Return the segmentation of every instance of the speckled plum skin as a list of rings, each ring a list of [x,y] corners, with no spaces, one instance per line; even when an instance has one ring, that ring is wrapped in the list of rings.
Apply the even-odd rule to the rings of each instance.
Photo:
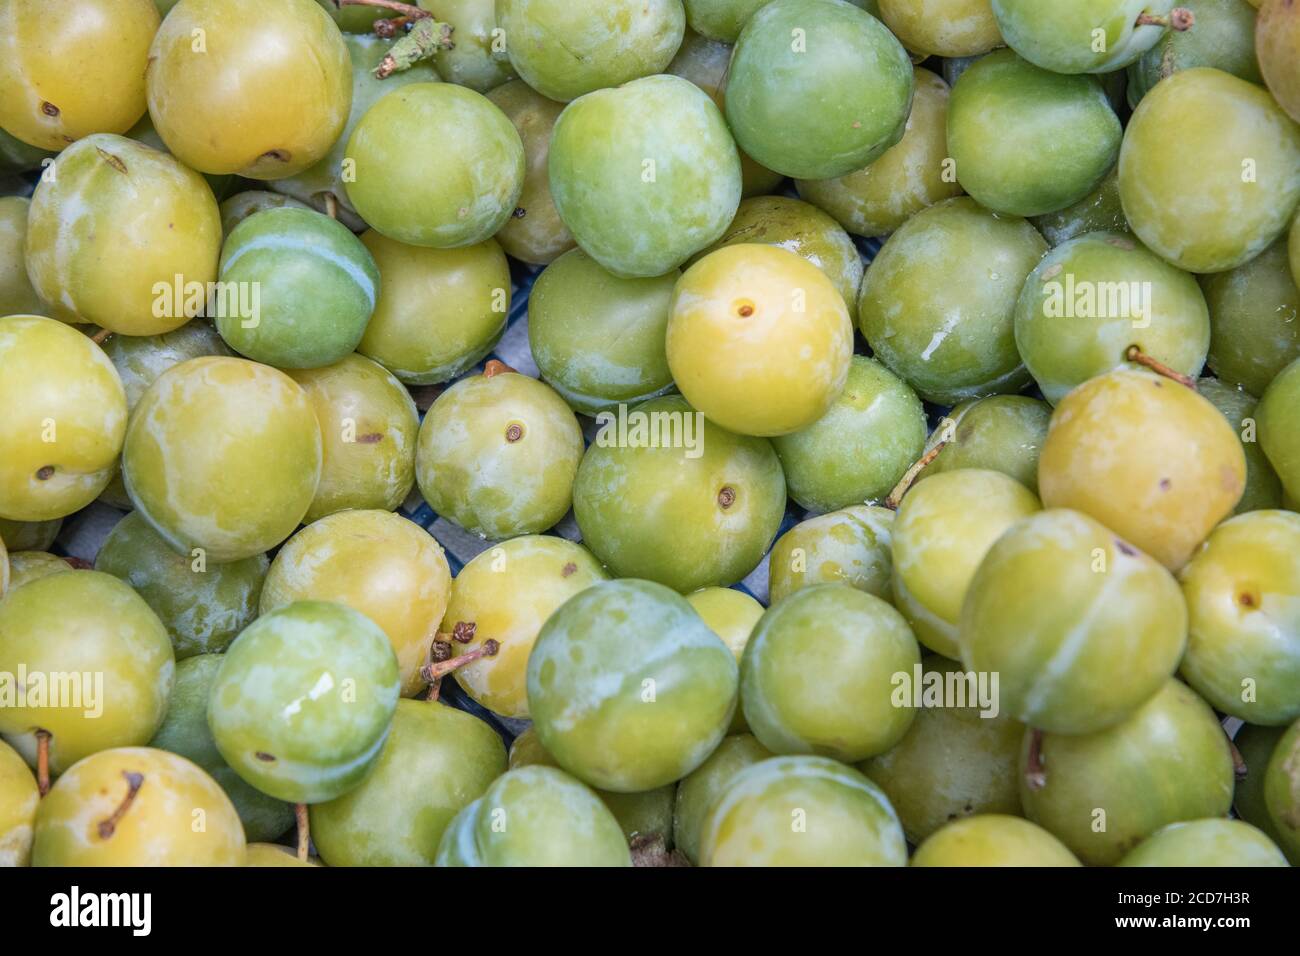
[[[679,779],[698,767],[724,736],[736,705],[738,670],[733,654],[682,597],[653,582],[628,579],[597,584],[571,598],[545,622],[528,663],[528,705],[541,742],[563,767],[594,786],[618,792],[641,792]]]
[[[1300,415],[1300,358],[1297,358],[1277,375],[1264,394],[1256,411],[1260,445],[1281,480],[1287,495],[1300,502],[1300,424],[1296,421]]]
[[[1082,865],[1064,844],[1044,829],[1017,816],[989,813],[954,821],[940,828],[920,845],[910,861],[910,866],[927,867],[1077,867]]]
[[[844,583],[888,601],[891,597],[892,556],[891,547],[894,512],[882,507],[860,505],[810,518],[793,527],[777,540],[769,556],[770,601],[775,604],[802,588],[825,583]]]
[[[1045,3],[1040,0],[992,0],[992,7],[1000,33],[1012,49],[1040,67],[1064,74],[1112,72],[1126,67],[1159,41],[1165,30],[1160,25],[1137,25],[1138,14],[1168,15],[1176,0],[1071,0],[1067,3]],[[1095,50],[1095,33],[1101,30],[1105,40],[1103,49]]]

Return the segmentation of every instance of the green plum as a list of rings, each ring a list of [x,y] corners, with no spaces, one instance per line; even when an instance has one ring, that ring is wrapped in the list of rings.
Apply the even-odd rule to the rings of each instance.
[[[1300,19],[1293,0],[1265,0],[1261,3],[1256,29],[1256,48],[1263,78],[1273,96],[1292,118],[1300,122],[1300,73],[1296,66],[1300,53]]]
[[[218,751],[241,778],[267,795],[295,803],[321,803],[338,797],[361,784],[378,760],[391,725],[400,690],[398,665],[385,632],[362,614],[343,605],[321,601],[301,601],[266,613],[246,629],[227,650],[211,687],[207,717]]]
[[[982,814],[951,822],[936,831],[918,847],[911,861],[911,866],[924,867],[1077,867],[1082,865],[1066,846],[1048,831],[1019,817],[999,814]]]
[[[885,498],[925,446],[926,416],[920,400],[908,385],[877,360],[856,354],[851,360],[846,386],[829,411],[814,423],[798,431],[773,438],[773,444],[782,464],[791,498],[809,510],[828,511]]]
[[[751,16],[772,0],[683,0],[687,22],[691,30],[711,40],[734,44],[743,27]]]
[[[676,781],[698,767],[724,737],[736,704],[738,669],[732,652],[681,596],[653,582],[627,579],[596,584],[571,597],[544,624],[529,658],[527,673],[528,706],[541,742],[563,767],[594,786],[619,792],[640,792]]]
[[[774,545],[769,556],[770,601],[775,604],[799,590],[819,584],[843,583],[885,600],[891,600],[892,552],[892,531],[894,513],[883,507],[859,505],[807,519],[783,534]]]
[[[49,553],[40,551],[18,551],[9,554],[9,582],[8,587],[10,591],[28,582],[51,574],[74,570],[73,566],[65,559]]]
[[[1102,232],[1128,234],[1130,229],[1125,217],[1120,196],[1118,171],[1117,167],[1111,170],[1096,189],[1077,202],[1058,211],[1033,218],[1033,223],[1054,248],[1070,240],[1092,232]]]
[[[40,798],[37,781],[20,755],[5,743],[0,742],[0,867],[19,867],[28,865],[32,848],[33,830]]]
[[[914,388],[923,399],[945,405],[994,394],[1016,392],[1030,381],[1016,348],[1014,333],[1015,302],[1023,283],[1049,247],[1036,230],[1023,219],[995,215],[964,196],[933,205],[912,217],[887,240],[864,276],[859,306],[860,326],[877,359]]]
[[[1149,836],[1169,823],[1227,815],[1232,799],[1234,774],[1228,739],[1210,707],[1180,681],[1170,678],[1159,691],[1124,720],[1101,731],[1084,735],[1026,732],[1021,757],[1021,801],[1027,817],[1056,836],[1087,865],[1112,865]],[[1123,673],[1115,662],[1108,662],[1104,673],[1112,679]]]
[[[353,208],[368,224],[387,237],[413,245],[450,249],[480,243],[498,231],[514,212],[523,187],[526,172],[523,144],[513,124],[496,106],[475,91],[449,83],[417,83],[387,92],[360,119],[348,140],[344,163],[351,163],[351,177],[346,179],[346,191]],[[413,157],[421,157],[419,176],[408,175]]]
[[[1296,358],[1278,374],[1265,392],[1256,410],[1260,444],[1282,483],[1285,492],[1292,500],[1300,500],[1300,423],[1296,420],[1300,412],[1300,358]]]
[[[894,602],[925,647],[953,659],[959,658],[958,625],[962,607],[973,578],[990,548],[1013,524],[1041,510],[1037,496],[1002,472],[980,469],[963,469],[930,475],[915,483],[903,498],[892,529],[892,586]]]
[[[1283,844],[1278,828],[1273,822],[1267,808],[1265,789],[1269,762],[1278,742],[1286,731],[1286,727],[1261,727],[1245,724],[1238,731],[1233,740],[1246,767],[1246,775],[1237,777],[1232,808],[1236,816],[1259,829],[1280,846],[1294,863],[1300,860],[1300,853],[1289,853]]]
[[[1158,830],[1120,860],[1117,865],[1127,867],[1264,867],[1289,865],[1279,848],[1260,830],[1240,820],[1208,819],[1170,824]]]
[[[172,549],[138,512],[131,512],[115,525],[96,556],[95,569],[111,574],[128,584],[150,605],[168,631],[178,661],[198,654],[219,654],[256,618],[259,597],[270,562],[264,553],[230,563],[207,565],[204,560],[182,556]]]
[[[621,278],[610,273],[580,248],[562,254],[537,277],[528,300],[528,332],[531,351],[543,379],[579,413],[591,414],[652,398],[668,390],[672,384],[665,343],[674,287],[680,274],[676,269],[660,277]]]
[[[948,57],[963,57],[986,53],[1003,42],[993,15],[989,0],[939,0],[938,4],[926,0],[880,0],[878,15],[908,49],[919,54]]]
[[[222,655],[205,653],[187,658],[177,664],[175,683],[165,719],[150,743],[151,747],[174,753],[191,761],[209,774],[224,790],[238,812],[247,839],[254,842],[274,839],[285,833],[293,824],[293,810],[287,803],[264,794],[239,777],[218,751],[207,718],[210,694],[223,660]]]
[[[1267,249],[1287,230],[1300,199],[1300,129],[1262,88],[1217,69],[1202,67],[1179,72],[1159,84],[1142,100],[1129,123],[1118,163],[1123,208],[1135,234],[1157,254],[1187,271],[1207,274],[1235,269]],[[1189,165],[1184,158],[1197,155],[1197,162]]]
[[[230,356],[231,352],[212,325],[204,319],[194,319],[172,332],[154,336],[138,336],[116,335],[109,337],[102,347],[117,370],[125,392],[128,410],[133,410],[147,389],[163,372],[189,359],[210,356]]]
[[[54,574],[28,582],[0,600],[0,701],[0,732],[33,765],[37,765],[38,730],[49,734],[49,766],[58,775],[86,756],[110,748],[146,744],[162,722],[174,681],[175,662],[166,629],[142,598],[117,578],[98,572]]]
[[[608,418],[584,456],[574,484],[574,512],[585,543],[615,575],[650,578],[684,593],[704,587],[737,583],[760,562],[782,521],[786,504],[785,481],[777,455],[765,439],[734,435],[706,420],[675,395],[647,402],[630,411],[623,423]]]
[[[1300,719],[1288,728],[1278,740],[1265,771],[1264,786],[1264,798],[1270,821],[1275,829],[1277,843],[1292,862],[1300,861]]]
[[[123,472],[128,493],[137,509],[174,549],[195,558],[199,548],[211,563],[232,562],[264,553],[290,535],[310,507],[319,479],[322,455],[320,430],[308,395],[284,373],[247,360],[227,357],[194,358],[166,371],[145,391],[131,417],[123,453]]]
[[[1049,426],[1051,408],[1044,401],[1024,396],[991,396],[957,405],[942,421],[929,440],[927,450],[942,440],[947,443],[921,472],[920,476],[970,468],[1000,471],[1037,494],[1037,470],[1040,451]]]
[[[498,40],[505,35],[498,27],[494,0],[418,0],[417,5],[433,14],[435,19],[453,27],[453,45],[449,48],[441,48],[434,54],[433,63],[442,79],[484,93],[499,87],[514,77],[507,58],[497,52]]]
[[[710,587],[686,595],[687,602],[691,605],[715,634],[729,647],[739,666],[743,653],[755,626],[765,610],[760,602],[744,592],[734,588]],[[734,734],[748,731],[742,708],[737,706],[728,732]]]
[[[377,19],[386,18],[392,15],[389,11],[379,7],[361,6],[340,6],[337,0],[315,0],[338,25],[339,29],[347,34],[365,34],[371,32]],[[178,0],[158,0],[160,9],[173,7]],[[349,36],[345,40],[354,39]],[[163,10],[164,16],[167,11]]]
[[[25,260],[25,244],[30,201],[25,197],[7,196],[0,199],[0,315],[38,314],[44,311],[44,306],[32,286],[27,272]]]
[[[867,165],[902,139],[914,90],[912,65],[905,49],[880,21],[847,3],[830,0],[774,0],[749,18],[737,40],[729,69],[726,103],[727,120],[741,149],[767,168],[801,179],[827,179],[842,176]]]
[[[992,7],[1000,33],[1011,48],[1040,67],[1064,74],[1107,73],[1120,70],[1132,63],[1158,42],[1165,31],[1176,0],[1070,0],[1066,2],[1044,2],[1040,0],[992,0]]]
[[[416,453],[416,474],[421,494],[434,510],[481,537],[499,539],[539,532],[554,526],[571,506],[574,481],[584,449],[582,431],[572,411],[558,394],[538,380],[511,371],[462,379],[440,395],[429,410],[420,429]]]
[[[565,108],[554,126],[548,163],[551,194],[563,222],[571,230],[579,246],[613,274],[626,277],[664,275],[721,237],[735,213],[743,191],[739,155],[719,108],[703,90],[681,77],[660,74],[585,95]]]
[[[53,160],[56,154],[25,143],[4,130],[0,128],[0,174],[21,173],[40,168],[46,159]]]
[[[1212,67],[1260,85],[1263,81],[1255,51],[1256,13],[1245,0],[1178,0],[1178,5],[1192,12],[1195,18],[1194,28],[1186,31],[1169,30],[1128,69],[1127,97],[1130,106],[1135,108],[1148,91],[1159,82],[1180,71],[1197,67]]]
[[[677,789],[673,817],[673,837],[676,848],[682,852],[692,864],[698,865],[701,834],[707,815],[717,798],[739,771],[774,755],[751,734],[739,734],[726,737],[704,763],[683,779]]]
[[[1287,242],[1283,239],[1246,264],[1230,271],[1203,277],[1201,281],[1210,312],[1211,332],[1208,364],[1218,378],[1231,385],[1239,385],[1254,395],[1262,395],[1276,375],[1300,354],[1300,292],[1290,270]]]
[[[952,90],[947,127],[949,148],[960,185],[981,204],[999,213],[1021,216],[1037,216],[1062,210],[1090,195],[1114,165],[1119,152],[1123,129],[1099,82],[1087,76],[1065,76],[1034,65],[1007,49],[984,56],[963,74]]]
[[[312,210],[313,206],[287,195],[264,190],[248,190],[237,193],[222,201],[219,208],[221,217],[223,237],[227,237],[234,228],[251,216],[268,209],[279,208],[291,208],[303,210]]]
[[[746,767],[731,776],[712,803],[700,830],[698,857],[703,866],[906,866],[906,842],[896,814],[880,789],[857,771],[829,758],[803,755],[768,758]]]
[[[0,541],[4,542],[10,552],[23,551],[37,551],[48,550],[53,544],[62,526],[62,519],[28,522],[0,518]]]
[[[441,836],[454,815],[477,798],[506,770],[506,751],[499,735],[479,718],[436,702],[401,700],[397,705],[390,732],[373,770],[358,787],[336,798],[310,807],[311,835],[324,862],[331,866],[433,866]]]
[[[1015,312],[1015,338],[1020,355],[1048,401],[1055,404],[1076,386],[1096,376],[1125,365],[1129,347],[1137,345],[1144,354],[1181,373],[1194,377],[1202,370],[1211,341],[1210,313],[1194,277],[1168,264],[1127,235],[1092,232],[1056,246],[1038,264],[1022,289]]]
[[[1202,377],[1197,384],[1198,392],[1218,409],[1241,439],[1247,467],[1246,488],[1233,513],[1239,514],[1262,509],[1274,509],[1282,506],[1282,492],[1281,483],[1258,442],[1255,416],[1258,400],[1244,390],[1227,385],[1218,379]]]

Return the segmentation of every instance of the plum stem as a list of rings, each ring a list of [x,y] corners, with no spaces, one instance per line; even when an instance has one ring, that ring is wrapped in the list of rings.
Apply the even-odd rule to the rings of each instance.
[[[1139,15],[1136,21],[1136,26],[1164,26],[1179,32],[1184,32],[1192,28],[1195,23],[1195,14],[1187,8],[1179,7],[1174,9],[1167,15],[1157,15],[1144,12]]]
[[[366,6],[377,7],[393,11],[411,20],[428,19],[433,17],[432,13],[417,6],[393,0],[333,0],[335,6],[340,8],[350,6]]]
[[[380,39],[392,39],[410,24],[414,22],[411,17],[400,16],[392,18],[376,20],[373,25],[373,31]]]
[[[326,214],[332,219],[338,220],[338,204],[337,197],[331,192],[324,193],[324,201]]]
[[[487,639],[479,647],[472,651],[444,661],[430,663],[421,669],[421,677],[430,682],[437,680],[463,666],[485,657],[495,656],[499,650],[500,644],[495,639]]]
[[[1135,344],[1129,346],[1125,352],[1124,358],[1128,361],[1149,369],[1164,377],[1177,382],[1196,392],[1197,388],[1195,379],[1177,371],[1144,352],[1140,346]]]
[[[491,359],[484,365],[483,378],[491,378],[499,374],[515,372],[515,369],[496,359]]]
[[[1240,781],[1245,780],[1248,775],[1248,766],[1242,754],[1231,737],[1227,737],[1227,740],[1233,762],[1235,780]]]
[[[372,73],[376,78],[382,80],[396,72],[409,69],[418,63],[431,58],[439,51],[453,49],[454,44],[451,38],[454,28],[449,24],[436,21],[427,17],[422,19],[414,20],[408,32],[396,41]]]
[[[101,328],[89,337],[97,344],[101,345],[114,334],[108,329]]]
[[[310,832],[308,809],[306,803],[298,803],[294,806],[297,832],[297,858],[303,862],[307,862],[309,858]]]
[[[934,460],[948,443],[946,439],[938,442],[910,467],[887,497],[885,501],[885,507],[895,511],[899,508],[902,499],[915,481],[921,471]]]
[[[133,803],[144,781],[144,775],[136,771],[123,771],[123,777],[127,780],[128,789],[121,802],[111,815],[97,824],[97,833],[100,838],[106,840],[114,835],[116,827]]]
[[[431,664],[443,663],[452,657],[452,646],[450,642],[442,639],[448,635],[441,632],[435,636],[430,649],[430,658]],[[438,702],[440,695],[441,677],[429,680],[426,701],[431,702]]]
[[[1043,789],[1047,783],[1046,771],[1042,757],[1043,731],[1031,728],[1031,732],[1026,769],[1026,782],[1029,789],[1035,791]]]
[[[37,778],[39,795],[43,797],[47,795],[50,789],[50,779],[49,756],[50,741],[52,736],[49,731],[42,729],[36,729],[35,734],[37,746]]]

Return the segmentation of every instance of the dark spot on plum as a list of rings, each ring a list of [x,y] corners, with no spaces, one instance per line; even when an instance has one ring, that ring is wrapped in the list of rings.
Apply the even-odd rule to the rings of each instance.
[[[51,478],[55,473],[55,467],[51,465],[46,465],[37,470],[36,474],[36,478],[41,481],[45,481]]]
[[[1160,491],[1169,491],[1172,486],[1171,480],[1167,478],[1162,478],[1159,483]]]
[[[1125,542],[1119,539],[1115,539],[1115,543],[1118,550],[1122,553],[1130,557],[1137,556],[1138,552],[1131,546]]]
[[[724,486],[718,493],[717,498],[719,504],[724,510],[730,507],[735,503],[736,495],[734,489],[729,486]]]
[[[505,436],[507,442],[512,443],[518,442],[523,436],[523,427],[517,423],[513,423],[507,427]]]
[[[568,562],[563,566],[562,573],[562,577],[566,578],[577,572],[577,568],[576,564],[572,562]]]
[[[41,111],[46,115],[52,117],[58,117],[61,112],[57,106],[45,100],[41,105]]]
[[[1250,591],[1242,591],[1238,596],[1238,603],[1243,607],[1253,609],[1258,608],[1260,604],[1260,600],[1257,594]]]
[[[277,162],[287,163],[291,158],[291,153],[286,150],[277,148],[267,151],[261,155],[260,159],[268,159]]]
[[[460,643],[467,644],[472,640],[476,632],[476,622],[470,621],[459,621],[454,626],[452,632],[452,639]]]
[[[452,646],[450,642],[434,640],[431,649],[431,660],[436,663],[450,660],[452,656]]]
[[[370,433],[358,437],[357,442],[361,444],[376,444],[382,441],[384,436],[383,433]]]
[[[101,148],[97,147],[97,151],[101,158],[113,168],[124,175],[128,172],[126,165],[119,157]]]
[[[526,209],[523,207],[516,207],[511,216],[516,219],[521,219],[525,218],[526,214]]]
[[[261,751],[254,753],[257,760],[264,762],[275,762],[277,758],[270,754]]]
[[[751,317],[754,313],[753,305],[745,304],[740,306],[737,311],[739,316],[745,318]]]

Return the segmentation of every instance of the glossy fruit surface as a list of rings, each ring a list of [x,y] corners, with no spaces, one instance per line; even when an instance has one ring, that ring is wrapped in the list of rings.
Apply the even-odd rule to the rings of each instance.
[[[61,519],[36,522],[23,522],[0,518],[0,540],[4,541],[10,552],[46,550],[52,545],[60,530],[62,523]]]
[[[702,825],[698,853],[702,866],[904,866],[908,860],[905,840],[896,815],[879,788],[853,769],[823,756],[774,757],[748,766],[732,776],[712,805]]]
[[[1139,60],[1128,67],[1127,99],[1134,108],[1150,89],[1160,81],[1180,71],[1197,67],[1213,67],[1258,85],[1263,82],[1255,49],[1256,14],[1245,0],[1179,0],[1178,5],[1190,11],[1196,19],[1193,28],[1185,31],[1169,30]]]
[[[1130,237],[1112,233],[1091,233],[1058,245],[1042,259],[1026,281],[1016,306],[1015,333],[1018,350],[1048,401],[1056,404],[1073,388],[1098,375],[1126,365],[1127,349],[1136,344],[1145,354],[1183,374],[1194,376],[1202,370],[1211,339],[1210,313],[1194,277],[1169,265]]]
[[[673,818],[673,837],[676,848],[682,852],[692,864],[698,865],[701,831],[707,815],[719,795],[737,773],[749,766],[774,755],[749,733],[726,737],[703,764],[682,780],[677,788]]]
[[[0,126],[23,142],[55,152],[92,133],[124,133],[146,111],[144,77],[151,40],[161,21],[152,0],[79,0],[51,5],[35,0],[12,0],[0,7]]]
[[[1281,480],[1287,495],[1300,501],[1300,427],[1296,420],[1300,413],[1300,358],[1297,358],[1276,376],[1262,398],[1256,412],[1261,447]]]
[[[441,546],[426,530],[401,516],[378,510],[348,510],[320,519],[294,535],[276,555],[262,591],[260,607],[263,615],[299,601],[328,601],[348,606],[379,626],[388,637],[398,663],[404,696],[414,695],[424,684],[418,671],[428,660],[430,646],[447,605],[452,576]]]
[[[60,154],[54,174],[46,172],[33,195],[25,247],[28,272],[37,295],[53,306],[55,319],[95,324],[114,332],[135,335],[156,335],[176,329],[203,310],[207,284],[215,279],[221,240],[219,209],[210,189],[200,176],[166,154],[118,136],[99,134],[83,139]]]
[[[769,556],[770,599],[774,605],[799,589],[827,583],[843,583],[885,600],[891,600],[892,553],[891,548],[894,513],[882,507],[860,505],[810,518],[793,527],[777,540]]]
[[[1233,511],[1245,488],[1245,459],[1238,436],[1214,406],[1187,387],[1142,369],[1125,368],[1101,375],[1079,386],[1057,405],[1040,457],[1039,487],[1046,508],[1072,508],[1090,515],[1174,571],[1181,567],[1214,526]]]
[[[986,53],[1003,43],[989,0],[942,0],[937,5],[921,0],[882,0],[880,7],[881,19],[908,49],[917,53],[946,57],[963,57]]]
[[[229,356],[231,352],[211,324],[203,319],[195,319],[169,333],[151,336],[114,335],[108,338],[102,346],[119,374],[126,396],[128,409],[134,409],[146,390],[163,372],[189,359],[210,356]]]
[[[30,859],[33,836],[33,828],[40,798],[37,782],[31,771],[20,755],[5,743],[0,742],[0,866],[9,867],[27,866]]]
[[[1238,867],[1289,866],[1280,850],[1264,833],[1247,823],[1237,820],[1208,819],[1170,824],[1153,834],[1116,864],[1127,867]]]
[[[1270,821],[1275,829],[1276,841],[1292,862],[1300,860],[1300,721],[1296,721],[1279,739],[1265,770],[1264,787],[1264,798]]]
[[[260,592],[270,561],[261,554],[227,564],[212,564],[176,553],[153,529],[141,515],[133,511],[118,522],[105,540],[96,558],[95,569],[115,576],[131,586],[146,601],[166,627],[178,660],[198,654],[220,654],[256,617]]]
[[[588,94],[565,109],[554,127],[548,164],[551,194],[560,215],[580,246],[605,268],[619,276],[658,276],[669,272],[721,236],[734,215],[741,196],[742,184],[739,156],[721,112],[707,94],[690,81],[663,74]]]
[[[1280,480],[1258,442],[1258,428],[1255,416],[1259,400],[1244,390],[1227,385],[1218,379],[1202,378],[1197,383],[1198,392],[1218,409],[1241,439],[1247,465],[1246,488],[1234,511],[1235,515],[1251,511],[1283,507],[1283,494]]]
[[[349,354],[337,363],[321,368],[288,373],[304,389],[314,408],[322,435],[322,469],[315,496],[303,521],[309,522],[345,509],[396,510],[414,487],[414,459],[419,426],[418,412],[409,392],[388,370],[361,355]]]
[[[433,14],[435,19],[452,26],[454,45],[449,49],[440,49],[434,56],[433,62],[439,75],[445,80],[485,94],[512,79],[514,75],[507,57],[496,49],[505,41],[498,25],[494,0],[419,0],[417,5]]]
[[[0,406],[7,410],[0,423],[0,516],[11,521],[45,521],[65,517],[90,503],[111,481],[126,430],[127,404],[120,379],[104,352],[79,332],[52,319],[30,316],[11,316],[0,320]]]
[[[948,117],[948,145],[961,186],[978,201],[995,212],[1023,216],[1041,215],[1064,209],[1088,195],[1101,181],[1117,159],[1123,129],[1100,84],[1090,77],[1066,76],[1037,67],[1007,49],[987,55],[970,67],[953,88]]]
[[[50,732],[50,767],[56,775],[89,754],[108,748],[146,744],[162,721],[172,687],[175,665],[166,630],[147,604],[126,585],[110,575],[94,572],[50,575],[28,583],[8,594],[0,605],[0,672],[12,675],[28,674],[26,693],[0,711],[0,732],[35,766],[37,729]]]
[[[962,661],[974,672],[1000,673],[1001,706],[1012,716],[1036,728],[1062,734],[1090,734],[1121,722],[1158,691],[1177,667],[1186,643],[1187,613],[1176,581],[1162,566],[1081,513],[1052,508],[1011,526],[992,546],[971,581],[960,617],[959,640]]]
[[[177,754],[196,764],[217,782],[232,802],[243,825],[244,834],[251,841],[275,839],[293,825],[293,811],[289,805],[259,791],[239,777],[227,763],[217,748],[207,718],[211,689],[224,660],[220,654],[199,654],[177,663],[175,685],[169,700],[166,717],[150,743],[151,747]]]
[[[450,249],[479,243],[495,234],[513,214],[525,180],[525,156],[520,136],[504,113],[480,94],[450,83],[417,83],[391,91],[379,99],[358,122],[348,142],[345,162],[350,161],[354,176],[346,182],[347,195],[356,212],[375,229],[389,238],[414,245]],[[423,156],[419,178],[407,175],[412,156]]]
[[[1297,70],[1297,62],[1300,57],[1300,14],[1291,0],[1266,0],[1261,4],[1256,27],[1256,49],[1262,74],[1270,92],[1291,117],[1300,123],[1300,74]]]
[[[964,197],[942,202],[915,215],[888,239],[865,274],[859,305],[860,326],[877,359],[910,384],[923,399],[946,405],[977,397],[1018,390],[1029,381],[1015,345],[1013,321],[1015,302],[1023,283],[1048,247],[1029,223],[1013,217],[998,217]]]
[[[1121,69],[1137,59],[1157,42],[1165,31],[1163,26],[1137,23],[1142,12],[1156,17],[1168,15],[1175,4],[1173,0],[1074,0],[1068,3],[1043,3],[1039,0],[992,0],[992,7],[999,30],[1007,43],[1020,54],[1043,68],[1066,74],[1085,73],[1107,73]]]
[[[26,270],[25,257],[25,245],[30,202],[27,198],[12,196],[0,197],[0,315],[40,314],[45,308],[32,286]]]
[[[575,416],[558,394],[544,384],[523,374],[509,372],[464,378],[439,396],[427,413],[419,433],[416,456],[416,474],[421,493],[433,510],[480,536],[497,539],[544,531],[558,522],[570,508],[575,475],[583,454],[583,437]]]
[[[213,357],[189,360],[165,372],[147,390],[132,415],[123,452],[123,468],[127,489],[135,506],[173,548],[185,554],[202,548],[208,562],[230,562],[264,553],[290,535],[310,506],[320,476],[321,438],[314,411],[304,391],[283,373],[240,358]]]
[[[1249,262],[1231,271],[1203,277],[1201,282],[1209,308],[1212,331],[1208,362],[1217,377],[1229,384],[1241,386],[1254,395],[1262,395],[1276,375],[1300,354],[1300,292],[1291,271],[1286,241],[1280,241]]]
[[[1218,70],[1199,68],[1181,72],[1160,83],[1144,98],[1129,123],[1119,159],[1120,187],[1124,210],[1135,234],[1153,251],[1187,271],[1206,273],[1233,270],[1265,250],[1285,232],[1300,198],[1300,129],[1260,87]],[[1202,158],[1192,169],[1180,158],[1194,154]]]
[[[169,14],[153,40],[146,77],[150,117],[171,152],[185,164],[204,173],[235,173],[250,179],[275,179],[300,173],[325,156],[343,131],[352,101],[352,73],[349,52],[339,31],[326,12],[310,0],[286,0],[271,5],[258,0],[185,0]]]
[[[913,68],[904,48],[880,21],[848,4],[821,0],[774,0],[749,18],[737,41],[730,66],[726,104],[727,119],[740,147],[761,164],[781,173],[803,179],[823,179],[842,176],[871,162],[902,138],[913,93]]]
[[[976,816],[951,822],[935,832],[918,847],[911,860],[911,865],[921,867],[1074,867],[1082,865],[1065,845],[1046,830],[1017,816],[998,814],[981,814]]]
[[[529,535],[508,540],[483,552],[466,564],[454,581],[441,630],[452,637],[455,655],[476,652],[489,639],[500,645],[496,653],[459,668],[454,672],[456,681],[478,702],[497,714],[514,718],[529,717],[526,683],[528,658],[543,624],[568,598],[608,577],[596,559],[581,545],[553,536]]]
[[[680,596],[649,581],[623,580],[594,585],[570,599],[544,623],[528,662],[528,705],[541,742],[564,768],[597,787],[622,792],[640,792],[680,779],[703,762],[725,734],[736,705],[737,667],[734,655]]]
[[[674,395],[645,403],[630,411],[626,430],[614,419],[605,424],[583,458],[574,486],[574,511],[585,543],[616,577],[635,576],[657,581],[684,593],[704,587],[735,584],[759,563],[780,526],[786,507],[785,481],[778,458],[767,440],[735,435],[714,425]],[[682,439],[672,448],[674,434]]]
[[[1056,836],[1087,865],[1111,865],[1166,824],[1226,815],[1232,799],[1233,763],[1226,737],[1212,710],[1193,691],[1171,678],[1158,693],[1122,722],[1097,733],[1081,735],[1047,734],[1041,742],[1041,765],[1046,782],[1032,789],[1022,776],[1021,797],[1027,817]],[[1027,730],[1021,761],[1022,775],[1027,769],[1033,734]]]
[[[845,388],[852,351],[852,326],[842,297],[826,274],[799,255],[775,246],[747,243],[723,247],[699,260],[685,272],[675,288],[667,335],[668,362],[681,395],[711,421],[740,434],[767,436],[782,435],[810,426],[828,412]]]
[[[500,737],[486,723],[471,715],[436,702],[399,700],[391,731],[375,766],[359,787],[331,801],[311,806],[310,817],[312,837],[323,860],[330,866],[432,866],[441,837],[454,815],[486,791],[491,783],[506,770],[506,753]]]
[[[1123,210],[1119,189],[1118,170],[1114,167],[1093,191],[1077,202],[1058,211],[1033,218],[1032,222],[1053,247],[1060,245],[1072,239],[1094,232],[1104,232],[1128,234],[1130,229]]]
[[[934,474],[916,483],[902,500],[892,530],[892,583],[894,602],[925,646],[953,660],[959,656],[958,621],[972,578],[991,547],[1013,524],[1041,510],[1035,494],[1001,472],[968,469]]]
[[[225,655],[211,690],[207,717],[218,750],[238,775],[264,793],[290,802],[315,803],[331,800],[356,787],[372,769],[388,734],[401,687],[398,665],[384,632],[362,614],[338,603],[303,601],[265,613],[239,636]]]
[[[511,301],[511,283],[508,262],[498,243],[492,239],[458,249],[431,249],[408,245],[370,230],[360,238],[373,257],[381,275],[378,301],[357,351],[389,369],[401,382],[414,385],[435,384],[455,378],[473,366],[496,344],[505,328]]]
[[[668,389],[673,382],[664,345],[675,285],[681,274],[677,270],[652,278],[621,278],[610,273],[580,248],[565,253],[539,275],[528,297],[528,329],[530,349],[543,378],[578,412],[589,414],[648,399]]]
[[[68,770],[41,802],[36,821],[32,860],[33,866],[242,866],[245,859],[245,837],[235,808],[216,782],[193,763],[175,754],[147,747],[121,747],[91,755]]]
[[[1052,409],[1045,402],[1025,396],[992,396],[956,406],[942,421],[930,438],[929,448],[942,439],[948,443],[922,472],[921,476],[969,468],[1001,471],[1036,494],[1038,462],[1042,444],[1047,432]]]

